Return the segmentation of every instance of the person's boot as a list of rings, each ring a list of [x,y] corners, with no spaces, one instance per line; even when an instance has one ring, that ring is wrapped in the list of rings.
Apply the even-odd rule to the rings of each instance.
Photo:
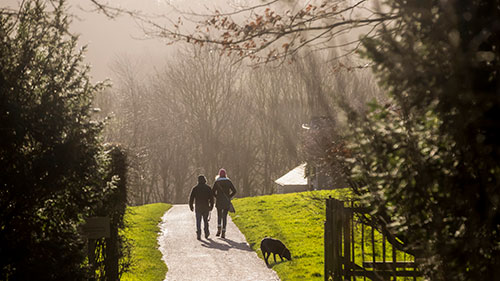
[[[209,229],[205,229],[204,231],[205,235],[205,237],[207,240],[210,234]]]
[[[201,231],[197,231],[196,233],[197,235],[197,239],[200,240],[201,240]]]
[[[218,238],[221,234],[221,226],[218,226],[218,229],[216,235]]]
[[[221,236],[221,238],[225,238],[225,234],[226,230],[224,229],[222,229]]]

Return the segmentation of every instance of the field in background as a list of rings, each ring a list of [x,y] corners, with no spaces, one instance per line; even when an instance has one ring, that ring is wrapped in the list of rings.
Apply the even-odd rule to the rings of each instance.
[[[267,260],[282,280],[323,280],[324,266],[324,239],[325,199],[329,196],[340,199],[345,199],[349,192],[344,189],[333,190],[271,195],[265,196],[241,198],[232,200],[237,213],[231,214],[232,219],[245,236],[252,249],[262,258],[262,254],[260,250],[260,241],[265,237],[280,239],[290,249],[293,261],[280,262],[279,256],[275,265],[272,256]]]
[[[157,242],[159,230],[158,226],[164,213],[171,208],[170,204],[159,203],[133,207],[128,207],[125,219],[128,226],[123,233],[132,243],[133,246],[131,250],[132,260],[132,266],[131,270],[123,275],[121,280],[139,281],[146,280],[151,281],[160,280],[164,280],[167,270],[165,263],[161,260],[162,255],[158,248]]]

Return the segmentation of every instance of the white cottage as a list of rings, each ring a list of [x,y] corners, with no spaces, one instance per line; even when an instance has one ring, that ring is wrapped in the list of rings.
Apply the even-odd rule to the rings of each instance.
[[[304,163],[291,170],[281,177],[274,181],[277,184],[276,193],[288,193],[306,191],[311,190],[311,185],[309,180],[306,176],[305,170],[306,166],[306,163]]]
[[[306,177],[306,163],[304,163],[291,170],[274,182],[277,184],[276,193],[288,193],[315,190],[343,188],[347,187],[347,184],[342,174],[338,171],[330,171],[330,175],[320,172],[316,169],[313,170],[313,177]]]

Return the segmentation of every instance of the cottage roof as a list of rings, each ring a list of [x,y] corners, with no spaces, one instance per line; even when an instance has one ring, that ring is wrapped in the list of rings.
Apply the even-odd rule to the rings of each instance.
[[[282,186],[291,185],[308,185],[307,179],[305,173],[305,171],[306,163],[304,163],[300,165],[291,170],[281,177],[274,181],[276,183]]]

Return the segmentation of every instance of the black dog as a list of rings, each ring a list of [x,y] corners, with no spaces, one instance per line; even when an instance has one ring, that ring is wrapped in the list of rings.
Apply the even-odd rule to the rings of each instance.
[[[268,260],[268,259],[272,252],[274,258],[275,264],[276,262],[276,255],[277,253],[283,262],[283,257],[287,259],[287,260],[291,260],[291,254],[289,250],[280,240],[269,238],[264,238],[261,242],[260,247],[264,257],[266,263],[269,267]]]

